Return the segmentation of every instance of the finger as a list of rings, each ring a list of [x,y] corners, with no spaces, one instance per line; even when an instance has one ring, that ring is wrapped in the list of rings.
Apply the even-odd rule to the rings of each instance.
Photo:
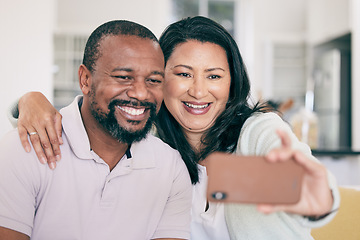
[[[279,129],[277,129],[276,132],[281,142],[281,146],[272,150],[266,155],[266,159],[271,162],[285,161],[291,158],[293,153],[293,151],[291,148],[292,143],[290,138],[288,134],[283,130]]]
[[[326,169],[324,166],[317,162],[309,159],[302,153],[298,151],[297,150],[294,154],[294,160],[304,168],[307,173],[318,175],[326,175]]]
[[[31,147],[28,139],[28,134],[27,130],[24,127],[20,126],[19,125],[18,130],[19,135],[21,142],[21,143],[26,152],[30,152],[31,151]]]
[[[262,204],[258,204],[257,206],[257,210],[260,212],[264,213],[265,214],[269,214],[279,211],[284,211],[288,208],[287,206],[279,205]]]
[[[46,156],[48,165],[52,170],[54,167],[54,163],[56,160],[51,144],[49,138],[45,129],[44,128],[41,128],[38,130],[38,134],[40,138],[41,145]]]
[[[58,161],[61,159],[61,154],[59,145],[59,141],[58,136],[56,132],[55,127],[50,123],[46,125],[46,132],[49,138],[50,143],[51,145],[49,148],[51,147],[53,151],[54,157],[55,155],[55,160]]]
[[[30,137],[29,137],[32,144],[35,152],[39,160],[42,164],[46,164],[47,162],[46,156],[44,151],[41,145],[40,138],[38,134],[32,134],[34,135],[30,135]],[[31,132],[36,132],[35,130]]]
[[[270,214],[274,212],[275,212],[275,208],[273,206],[265,204],[260,204],[258,205],[257,206],[257,210],[262,213],[266,214]]]
[[[293,157],[293,155],[294,151],[291,149],[285,148],[277,148],[279,149],[274,149],[269,152],[266,156],[267,161],[272,162],[282,162],[287,161]]]
[[[281,139],[282,147],[286,148],[290,148],[291,146],[291,140],[289,136],[285,131],[281,129],[277,129],[276,132],[280,138]]]
[[[58,138],[60,145],[63,144],[62,135],[62,115],[59,113],[57,113],[55,117],[55,127]]]
[[[49,168],[53,170],[54,169],[56,168],[56,161],[48,161]]]

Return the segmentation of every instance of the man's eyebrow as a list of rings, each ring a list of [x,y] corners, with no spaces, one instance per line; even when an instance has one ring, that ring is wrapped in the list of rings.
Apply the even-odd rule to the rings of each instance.
[[[125,68],[118,67],[114,69],[113,68],[112,72],[121,71],[129,72],[133,72],[134,71],[133,69],[124,67]],[[152,71],[150,75],[162,75],[160,76],[164,77],[164,72],[162,71]]]
[[[112,72],[120,71],[133,72],[133,69],[129,68],[124,68],[118,67],[114,69],[113,68]]]
[[[164,77],[164,72],[160,71],[154,71],[150,74],[153,75],[162,75],[160,76]]]

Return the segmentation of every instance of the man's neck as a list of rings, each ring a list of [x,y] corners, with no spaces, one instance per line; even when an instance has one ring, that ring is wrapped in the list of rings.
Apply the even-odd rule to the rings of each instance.
[[[112,170],[124,155],[130,145],[120,142],[114,138],[101,126],[99,124],[94,118],[90,112],[88,107],[84,106],[84,102],[81,108],[81,114],[84,126],[86,130],[89,140],[91,149],[109,165],[110,170]]]

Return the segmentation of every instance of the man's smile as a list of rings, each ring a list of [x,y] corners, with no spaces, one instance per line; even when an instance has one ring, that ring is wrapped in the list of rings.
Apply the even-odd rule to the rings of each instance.
[[[140,108],[136,108],[125,106],[115,106],[126,113],[131,115],[136,116],[143,114],[145,111],[146,110],[145,107],[138,109]]]

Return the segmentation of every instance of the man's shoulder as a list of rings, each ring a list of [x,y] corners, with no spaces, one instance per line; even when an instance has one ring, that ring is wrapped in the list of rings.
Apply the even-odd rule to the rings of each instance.
[[[131,147],[131,152],[135,154],[137,156],[142,158],[146,158],[149,162],[151,158],[152,159],[156,162],[160,162],[164,161],[170,164],[171,162],[173,163],[177,162],[182,164],[183,162],[181,158],[180,153],[176,150],[172,148],[166,143],[157,137],[150,134],[148,134],[147,137],[139,142],[133,143]],[[172,160],[174,161],[170,161],[170,159]]]
[[[138,144],[143,146],[145,147],[149,147],[154,151],[161,151],[159,150],[167,151],[170,153],[178,154],[177,153],[179,152],[177,150],[171,147],[166,143],[163,141],[158,137],[151,134],[148,134],[146,138],[139,142]]]
[[[1,137],[0,142],[0,146],[1,152],[7,151],[11,151],[15,153],[21,153],[22,151],[18,151],[18,148],[22,148],[21,142],[20,139],[17,128],[11,130]],[[23,151],[24,153],[25,151],[25,150]]]
[[[2,158],[0,162],[13,162],[13,163],[18,162],[22,162],[24,161],[30,164],[35,164],[39,163],[36,156],[35,152],[31,144],[30,143],[31,149],[29,153],[25,151],[21,143],[17,128],[14,129],[6,133],[0,140],[0,152],[1,158]],[[29,160],[31,159],[35,160],[33,161]]]

